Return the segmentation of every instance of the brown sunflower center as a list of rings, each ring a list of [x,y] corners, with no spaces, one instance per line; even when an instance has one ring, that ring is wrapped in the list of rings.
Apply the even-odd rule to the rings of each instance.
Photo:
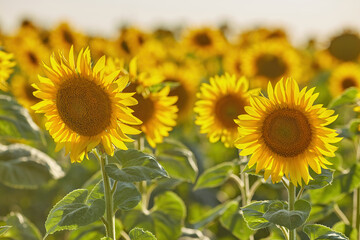
[[[355,81],[356,80],[350,77],[346,77],[342,82],[341,85],[343,89],[344,90],[351,87],[357,87],[357,82]]]
[[[212,44],[212,40],[211,39],[208,35],[207,33],[198,33],[200,34],[196,34],[194,38],[196,44],[200,46],[208,46]]]
[[[33,65],[38,65],[39,63],[37,56],[32,52],[28,52],[28,54],[27,54],[30,61]]]
[[[155,108],[153,100],[149,98],[144,98],[141,94],[137,94],[137,93],[133,96],[138,102],[138,104],[131,107],[134,111],[133,115],[138,118],[142,121],[144,125],[153,117],[155,110]]]
[[[131,52],[128,44],[124,39],[120,44],[122,49],[128,54],[132,53]]]
[[[241,114],[245,114],[244,106],[248,105],[246,104],[245,100],[235,95],[226,95],[222,97],[216,102],[215,107],[215,116],[223,126],[223,127],[228,128],[237,128],[237,124],[233,121]]]
[[[63,33],[63,39],[69,44],[74,44],[74,39],[71,33],[67,30],[63,30],[62,35]]]
[[[307,149],[310,144],[312,137],[312,132],[311,127],[306,116],[301,112],[297,110],[293,109],[278,109],[273,112],[268,116],[265,119],[263,123],[263,128],[262,130],[265,143],[273,152],[281,156],[286,157],[294,157],[300,154]]]
[[[345,33],[335,38],[331,41],[328,51],[329,50],[330,54],[334,56],[336,58],[343,61],[354,61],[359,57],[360,51],[360,40],[358,36],[354,34],[349,33]]]
[[[105,130],[110,124],[111,116],[112,112],[111,107],[111,102],[109,97],[105,90],[92,81],[86,79],[77,78],[73,79],[70,79],[64,82],[60,87],[57,93],[56,100],[57,109],[61,118],[68,127],[80,135],[87,136],[94,136]]]
[[[176,105],[178,108],[178,114],[182,114],[189,104],[190,103],[189,94],[187,90],[182,83],[179,82],[179,80],[170,78],[169,78],[164,81],[166,82],[175,83],[179,83],[179,85],[171,89],[169,93],[169,96],[177,96],[178,98]]]
[[[285,74],[286,70],[287,70],[287,66],[283,60],[279,57],[271,54],[265,54],[258,57],[255,64],[256,64],[257,70],[257,75],[263,76],[269,78],[273,80],[276,80],[284,74]]]

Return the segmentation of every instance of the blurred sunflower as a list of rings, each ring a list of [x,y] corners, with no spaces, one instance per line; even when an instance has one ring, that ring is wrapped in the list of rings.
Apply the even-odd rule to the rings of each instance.
[[[169,96],[177,96],[178,100],[177,100],[176,104],[179,110],[179,121],[186,120],[192,111],[193,106],[196,99],[196,94],[198,87],[200,83],[200,77],[199,72],[192,68],[181,67],[171,62],[165,62],[160,69],[160,74],[162,74],[164,78],[163,82],[173,85],[170,91]]]
[[[124,58],[128,60],[136,55],[140,49],[147,39],[148,38],[147,34],[143,32],[137,28],[133,27],[128,27],[130,28],[126,28],[122,29],[120,34],[114,43],[114,46],[117,52],[119,57]]]
[[[108,57],[111,56],[111,57],[115,57],[115,48],[113,44],[107,39],[100,37],[93,37],[89,39],[89,46],[92,53],[93,58],[97,60],[98,59],[105,55]]]
[[[61,23],[55,28],[50,32],[49,39],[52,49],[59,49],[63,51],[69,51],[72,45],[76,49],[74,50],[78,50],[84,46],[87,42],[86,36],[81,33],[77,32],[72,29],[68,23],[62,22],[64,23]]]
[[[15,62],[13,60],[13,55],[12,53],[8,53],[4,51],[0,50],[0,90],[4,91],[8,91],[8,83],[6,82],[10,76],[13,71],[13,67],[15,66]]]
[[[41,99],[34,96],[33,93],[37,90],[31,85],[36,82],[34,78],[35,78],[35,76],[31,77],[25,76],[21,74],[16,74],[11,80],[11,91],[19,103],[29,110],[31,110],[31,106],[41,101]]]
[[[268,40],[278,39],[287,41],[287,36],[286,32],[282,29],[278,28],[271,29],[262,27],[258,28],[257,28],[244,31],[238,36],[238,40],[236,41],[236,45],[242,48],[246,48],[251,46],[251,45],[259,43]]]
[[[43,77],[39,76],[39,82],[33,85],[37,90],[33,95],[43,100],[32,107],[38,113],[44,113],[47,120],[45,126],[57,144],[56,151],[65,146],[66,154],[70,153],[71,162],[81,162],[88,152],[101,143],[105,151],[109,155],[113,155],[114,151],[113,145],[121,149],[128,149],[124,143],[134,141],[125,134],[137,134],[141,132],[129,125],[138,125],[142,122],[132,115],[132,111],[129,107],[137,104],[137,101],[131,97],[134,93],[121,93],[128,83],[128,76],[123,76],[118,78],[120,70],[107,74],[104,73],[105,65],[105,56],[99,59],[93,68],[91,65],[90,49],[81,49],[76,62],[74,56],[72,46],[69,53],[69,59],[66,59],[60,52],[58,57],[53,54],[50,59],[51,66],[44,65],[47,77]]]
[[[189,50],[194,52],[200,56],[205,57],[213,56],[221,54],[224,52],[227,43],[225,38],[219,30],[208,27],[202,27],[204,28],[191,29],[187,32],[185,34],[183,38],[183,43]]]
[[[252,154],[247,166],[251,167],[256,164],[256,172],[265,169],[264,178],[267,179],[271,176],[272,182],[279,182],[284,175],[295,185],[302,185],[302,179],[307,185],[312,178],[309,174],[308,167],[310,166],[317,174],[321,174],[321,168],[327,168],[326,165],[332,165],[323,156],[333,157],[337,147],[330,145],[341,140],[335,130],[325,127],[337,119],[337,115],[333,116],[335,110],[330,110],[323,108],[321,104],[313,105],[319,94],[314,92],[315,88],[309,90],[305,87],[300,91],[298,85],[295,80],[289,78],[285,81],[282,79],[276,84],[274,90],[271,83],[268,84],[268,98],[263,96],[253,97],[250,101],[250,106],[245,108],[246,114],[240,115],[236,121],[239,126],[239,130],[240,138],[234,143],[237,148],[242,149],[240,155],[244,156]]]
[[[234,74],[237,76],[241,76],[243,75],[242,70],[242,53],[240,49],[235,47],[232,47],[231,49],[230,47],[224,56],[223,61],[223,65],[224,71],[230,73],[230,74]]]
[[[329,87],[331,94],[335,97],[339,95],[348,88],[353,87],[360,89],[360,65],[352,62],[346,62],[344,63],[343,63],[338,66],[332,71],[328,81],[329,81]]]
[[[350,31],[345,31],[341,34],[333,37],[328,44],[328,47],[325,49],[316,53],[315,57],[318,65],[323,69],[330,69],[343,62],[356,62],[360,60],[360,38],[358,34],[354,32]]]
[[[198,99],[195,104],[194,110],[197,114],[195,123],[201,127],[200,132],[203,133],[207,133],[210,142],[214,143],[220,140],[224,143],[226,147],[230,147],[234,145],[234,142],[238,136],[237,126],[234,121],[238,115],[245,113],[244,107],[249,105],[250,95],[254,94],[258,94],[259,90],[248,90],[249,86],[249,82],[243,77],[239,79],[234,75],[225,74],[221,76],[216,76],[210,79],[210,84],[204,83],[201,84],[200,91],[197,95]]]
[[[299,54],[294,48],[285,41],[281,40],[271,40],[259,43],[247,49],[244,53],[242,61],[242,69],[245,76],[249,78],[251,87],[260,87],[265,88],[270,80],[273,84],[280,80],[284,76],[292,76],[295,78],[300,78],[302,74],[301,61]]]

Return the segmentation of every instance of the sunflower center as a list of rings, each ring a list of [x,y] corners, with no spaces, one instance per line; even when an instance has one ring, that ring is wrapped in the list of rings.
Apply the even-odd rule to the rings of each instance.
[[[346,33],[334,38],[331,42],[328,50],[329,50],[330,54],[334,56],[336,58],[343,61],[355,61],[358,57],[360,53],[360,41],[359,37],[354,34],[348,33]]]
[[[265,54],[260,56],[259,56],[256,61],[257,71],[257,75],[263,76],[272,79],[276,79],[280,77],[286,72],[287,68],[287,67],[283,60],[277,56],[270,54]]]
[[[238,117],[238,115],[246,113],[243,107],[247,105],[245,101],[241,98],[235,95],[225,95],[218,100],[215,105],[215,115],[216,117],[222,125],[226,128],[237,128],[237,124],[233,120]]]
[[[154,114],[155,108],[153,101],[149,98],[144,98],[141,94],[137,94],[137,93],[133,96],[138,102],[138,104],[131,107],[134,111],[133,115],[138,118],[142,121],[144,125],[152,118]]]
[[[211,45],[212,41],[209,37],[208,34],[204,33],[200,33],[196,35],[194,39],[197,44],[201,46],[207,46]]]
[[[310,143],[312,138],[312,132],[311,127],[306,116],[301,112],[297,110],[293,109],[278,109],[265,118],[262,131],[263,133],[263,138],[266,144],[272,151],[281,156],[286,157],[294,157],[300,154],[305,150],[306,150]]]
[[[38,65],[39,62],[38,59],[34,53],[30,52],[28,52],[28,56],[30,61],[33,65]]]
[[[351,87],[357,87],[357,83],[356,82],[353,78],[349,77],[348,77],[344,79],[343,80],[341,84],[343,89],[344,90]]]
[[[68,30],[64,30],[63,33],[63,37],[65,41],[69,44],[73,44],[74,42],[73,36],[72,35]]]
[[[166,82],[179,83],[179,85],[171,89],[169,93],[169,96],[177,96],[178,98],[176,105],[178,108],[178,109],[180,115],[186,108],[189,103],[189,94],[185,87],[177,80],[175,79],[169,78],[164,81]]]
[[[130,54],[130,49],[126,41],[124,40],[122,41],[121,42],[121,48],[128,54]]]
[[[85,136],[94,136],[102,132],[109,126],[112,112],[111,109],[111,102],[107,93],[102,88],[92,81],[85,79],[77,78],[75,79],[70,79],[64,82],[60,87],[57,93],[56,100],[57,109],[61,118],[68,127],[80,135]]]

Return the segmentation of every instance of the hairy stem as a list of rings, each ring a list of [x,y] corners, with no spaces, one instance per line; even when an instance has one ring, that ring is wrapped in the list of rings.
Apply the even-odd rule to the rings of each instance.
[[[294,211],[294,208],[296,196],[296,187],[290,182],[289,181],[288,196],[288,210],[290,211]],[[294,230],[289,230],[289,240],[296,240],[296,229],[292,229]]]

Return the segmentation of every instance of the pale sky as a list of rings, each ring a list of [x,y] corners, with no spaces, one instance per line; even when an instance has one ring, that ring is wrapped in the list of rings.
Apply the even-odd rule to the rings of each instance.
[[[235,0],[183,0],[179,1],[165,0],[67,0],[60,1],[49,0],[0,0],[0,27],[5,33],[10,33],[19,25],[20,19],[26,16],[32,19],[38,24],[49,28],[62,20],[67,20],[76,28],[87,33],[108,36],[113,36],[116,32],[117,27],[123,23],[128,23],[149,29],[160,25],[165,26],[194,25],[199,26],[208,24],[217,25],[226,21],[232,24],[235,28],[240,30],[260,25],[284,27],[290,34],[292,40],[296,42],[305,41],[308,37],[313,36],[325,39],[341,31],[344,27],[360,31],[360,0]]]

